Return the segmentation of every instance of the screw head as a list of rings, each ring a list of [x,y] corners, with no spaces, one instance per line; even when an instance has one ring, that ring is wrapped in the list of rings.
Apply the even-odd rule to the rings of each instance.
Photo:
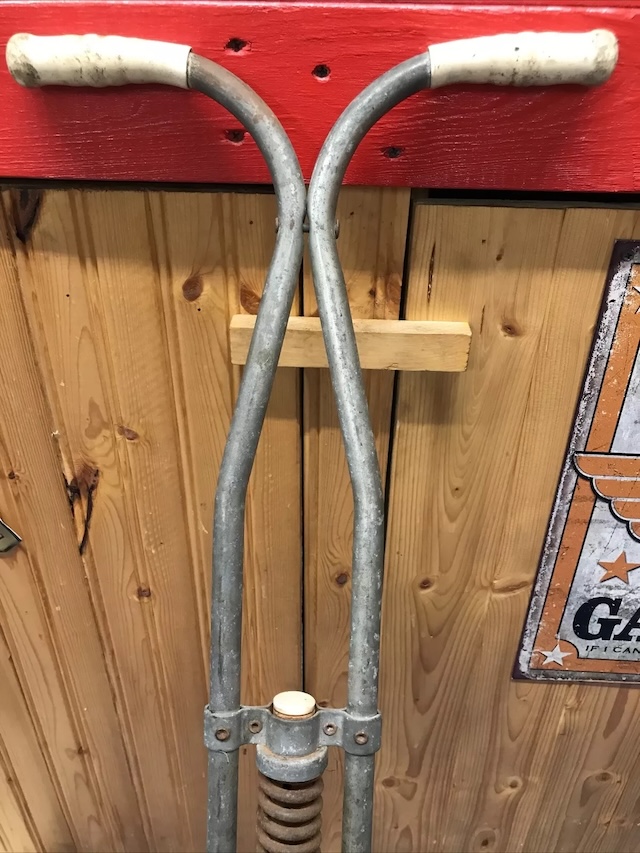
[[[215,736],[217,740],[222,741],[227,741],[230,736],[230,731],[226,728],[218,728],[215,732]]]
[[[336,734],[337,728],[335,724],[331,723],[326,723],[323,727],[324,734],[328,736],[332,736]]]
[[[251,732],[255,734],[259,733],[262,729],[262,725],[261,721],[256,719],[250,721],[248,727]]]
[[[369,738],[368,733],[361,731],[355,734],[354,738],[355,742],[359,745],[364,745],[368,742]]]

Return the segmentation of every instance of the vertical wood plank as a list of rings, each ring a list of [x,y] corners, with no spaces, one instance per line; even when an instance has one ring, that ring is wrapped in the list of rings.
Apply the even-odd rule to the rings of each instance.
[[[158,244],[162,238],[153,227],[147,195],[133,192],[120,197],[105,193],[75,193],[79,226],[83,229],[87,256],[86,293],[96,322],[101,328],[99,361],[105,365],[111,416],[105,427],[116,435],[125,475],[119,492],[131,497],[126,516],[139,573],[131,590],[138,606],[144,608],[152,663],[154,701],[159,704],[169,774],[159,795],[174,802],[178,817],[158,844],[171,850],[177,833],[186,849],[201,849],[205,819],[203,788],[205,757],[202,741],[202,711],[206,691],[198,631],[198,608],[192,568],[194,560],[187,532],[182,463],[179,448],[173,381],[170,366],[159,269]],[[152,824],[162,808],[156,799]]]
[[[0,849],[7,853],[40,853],[41,847],[34,842],[34,837],[19,803],[13,779],[7,775],[6,769],[0,760]]]
[[[214,489],[241,371],[229,363],[228,326],[231,315],[240,311],[256,314],[275,237],[276,200],[270,195],[152,194],[150,200],[156,233],[162,233],[159,268],[165,272],[162,285],[170,356],[174,378],[192,549],[197,556],[202,652],[208,663],[211,532]],[[246,513],[243,657],[243,703],[267,703],[277,691],[301,688],[301,444],[299,420],[299,372],[290,369],[278,371],[250,483]],[[253,749],[243,748],[241,763],[239,849],[250,850],[255,846],[256,774]]]
[[[23,292],[56,421],[57,440],[67,482],[75,492],[74,512],[79,542],[87,531],[83,559],[106,647],[112,650],[115,688],[119,693],[123,714],[121,720],[142,808],[145,830],[155,850],[188,849],[193,844],[186,815],[174,766],[169,723],[159,687],[158,662],[151,639],[154,634],[150,582],[144,568],[143,548],[135,521],[135,495],[127,457],[127,444],[136,441],[135,432],[121,416],[112,386],[117,380],[110,360],[110,343],[96,296],[95,271],[91,271],[90,228],[101,228],[100,216],[86,226],[81,193],[50,192],[41,205],[39,220],[24,251],[18,254]],[[104,202],[118,205],[118,197],[104,195]],[[124,312],[131,310],[124,299],[119,305]]]
[[[60,804],[51,774],[52,770],[43,753],[49,754],[47,745],[39,740],[7,645],[4,636],[0,633],[0,743],[0,756],[4,756],[4,767],[11,767],[12,783],[19,786],[26,807],[32,820],[34,840],[38,848],[50,853],[71,853],[76,847],[65,815]]]
[[[26,242],[14,241],[13,277],[19,280],[35,350],[22,346],[32,365],[38,362],[50,412],[41,421],[52,435],[61,494],[66,481],[72,505],[64,534],[72,551],[80,544],[93,612],[118,708],[120,729],[142,818],[152,850],[203,850],[206,802],[202,726],[208,646],[212,497],[240,373],[229,364],[228,320],[237,310],[256,312],[275,236],[275,201],[272,196],[49,192],[44,198],[22,195],[6,202],[11,215],[28,222]],[[265,703],[276,691],[301,687],[301,451],[298,370],[279,371],[250,487],[247,514],[243,701]],[[78,750],[64,747],[64,727],[55,719],[54,732],[45,727],[40,740],[60,778],[61,798],[81,850],[118,849],[116,841],[100,841],[91,817],[92,838],[80,824],[100,808],[69,795],[64,757],[78,761]],[[14,574],[0,579],[5,586],[14,579],[7,601],[30,615],[21,635],[25,644],[46,636],[38,621],[45,618],[39,587]],[[255,787],[253,750],[244,750],[240,844],[248,850],[253,846]],[[8,496],[22,480],[8,452],[1,486]],[[38,649],[33,662],[20,647],[15,666],[43,664],[43,649]],[[22,532],[25,526],[8,511],[3,500],[3,516]],[[142,851],[143,845],[128,839],[124,848]],[[27,553],[20,548],[8,560],[23,561]],[[38,687],[42,684],[35,670],[30,680]]]
[[[61,791],[73,823],[73,832],[83,850],[148,848],[141,826],[139,808],[131,780],[101,642],[79,552],[55,441],[54,419],[45,399],[24,311],[14,251],[8,241],[8,234],[15,233],[16,221],[4,208],[0,244],[0,275],[3,285],[0,344],[0,397],[4,403],[0,435],[3,475],[0,481],[5,515],[24,538],[24,543],[9,559],[9,567],[1,573],[5,592],[2,598],[3,630],[34,719],[56,752],[52,757]]]
[[[417,207],[414,221],[407,313],[413,319],[469,320],[474,334],[469,371],[457,377],[400,376],[397,429],[392,473],[382,638],[383,749],[378,764],[377,850],[612,850],[630,844],[632,811],[616,812],[624,789],[638,790],[632,776],[635,759],[620,747],[625,739],[636,737],[637,697],[627,689],[512,683],[510,675],[598,309],[613,240],[638,233],[638,216],[630,212]]]
[[[328,371],[306,370],[304,376],[305,475],[304,497],[305,537],[305,689],[312,693],[320,704],[339,707],[345,703],[348,649],[353,507],[350,483]],[[338,207],[340,230],[338,245],[347,284],[352,315],[357,318],[398,319],[409,208],[409,191],[393,189],[348,189],[342,190]],[[367,371],[364,376],[383,479],[386,471],[394,377],[386,371]],[[323,818],[323,850],[340,850],[341,792],[342,763],[337,751],[333,750],[326,773]],[[318,316],[308,260],[304,277],[304,313],[308,316]]]

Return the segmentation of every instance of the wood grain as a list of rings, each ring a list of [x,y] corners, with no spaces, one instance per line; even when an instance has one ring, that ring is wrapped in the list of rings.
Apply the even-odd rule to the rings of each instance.
[[[0,565],[0,851],[201,851],[205,801],[201,708],[205,704],[212,495],[241,369],[230,363],[229,324],[234,314],[255,315],[274,236],[275,203],[271,195],[48,191],[2,195],[0,351],[0,516],[25,539]],[[406,301],[409,320],[469,322],[474,334],[468,370],[457,375],[399,374],[390,485],[382,660],[383,749],[378,759],[375,851],[462,853],[636,853],[638,845],[640,694],[631,688],[513,682],[512,668],[615,238],[640,238],[640,214],[630,210],[479,207],[418,204],[414,210]],[[316,369],[280,370],[250,487],[247,512],[243,700],[266,703],[277,690],[301,687],[301,491],[304,495],[305,685],[321,704],[342,705],[345,695],[352,515],[351,494],[327,371]],[[355,317],[398,320],[410,200],[408,191],[347,189],[340,196],[341,251]],[[386,470],[392,426],[393,373],[365,373],[380,459]],[[324,850],[340,849],[341,765],[334,754],[325,778]],[[253,751],[243,751],[239,850],[253,849],[255,787]],[[304,279],[304,315],[317,314],[307,264]]]
[[[113,665],[124,714],[122,723],[143,811],[145,829],[154,850],[192,847],[187,807],[173,792],[184,791],[172,759],[175,752],[166,700],[162,695],[160,663],[153,647],[157,639],[155,612],[165,593],[161,583],[152,585],[146,563],[150,549],[156,548],[156,541],[144,542],[144,534],[136,518],[136,481],[131,469],[129,447],[140,441],[141,425],[125,416],[126,410],[116,396],[123,383],[113,356],[119,351],[134,364],[137,354],[132,354],[115,330],[107,328],[97,280],[106,274],[96,266],[97,252],[108,258],[117,242],[113,230],[99,249],[93,242],[93,229],[102,234],[109,226],[109,207],[116,197],[100,196],[107,210],[85,210],[85,195],[52,191],[42,202],[39,220],[19,258],[24,296],[32,324],[40,364],[46,367],[47,388],[56,419],[57,436],[66,480],[77,485],[75,508],[78,543],[82,540],[87,523],[89,533],[83,557],[106,645],[113,650]],[[128,233],[140,243],[140,265],[147,265],[153,277],[153,267],[142,254],[149,241],[145,236],[145,217]],[[129,300],[123,296],[118,304],[126,330],[126,315],[133,319],[140,306],[132,306],[133,288]],[[136,371],[126,367],[126,377],[138,395]],[[149,318],[157,335],[162,330],[157,311]],[[145,201],[141,194],[122,205],[139,214],[134,201]],[[142,317],[139,324],[141,345],[149,344]],[[121,264],[133,263],[130,254],[123,253]],[[141,408],[149,404],[140,390]],[[141,384],[153,394],[155,390],[149,382]],[[131,227],[132,219],[123,219],[123,227]],[[139,287],[143,288],[145,277],[140,274]]]
[[[305,177],[309,179],[320,147],[339,115],[360,91],[385,70],[443,40],[526,30],[576,32],[601,27],[613,29],[620,41],[620,60],[612,79],[601,87],[550,87],[546,90],[479,87],[420,94],[403,103],[377,123],[360,145],[346,177],[351,184],[528,190],[637,191],[640,187],[640,136],[635,122],[623,118],[637,113],[640,27],[636,3],[554,5],[408,2],[272,2],[257,10],[252,0],[200,0],[195,4],[172,0],[140,0],[103,3],[40,0],[36,17],[29,3],[5,0],[0,28],[0,49],[15,32],[46,34],[97,32],[161,39],[192,45],[197,52],[224,65],[253,87],[279,116],[300,158]],[[238,122],[202,96],[158,87],[125,87],[109,90],[25,90],[11,79],[3,63],[0,73],[0,176],[76,179],[225,183],[271,183],[259,150],[248,133],[241,137]]]
[[[12,780],[0,761],[0,849],[5,853],[40,853],[41,848],[34,843],[32,828],[29,825],[22,810]]]
[[[362,369],[451,372],[459,372],[466,369],[472,333],[467,323],[422,321],[366,320],[355,319],[353,323],[360,362]],[[296,317],[289,320],[279,361],[281,367],[315,368],[328,366],[319,318]],[[231,360],[235,364],[245,364],[256,319],[238,314],[231,318],[230,331]]]
[[[0,720],[0,743],[12,741],[5,755],[17,772],[16,789],[33,816],[32,843],[47,850],[203,850],[206,798],[202,713],[206,698],[212,502],[214,487],[240,373],[229,360],[228,325],[232,312],[256,311],[274,239],[275,202],[272,196],[51,191],[44,194],[23,191],[4,194],[5,232],[14,238],[0,252],[3,286],[15,302],[13,314],[6,306],[0,322],[7,325],[1,394],[12,403],[2,420],[0,496],[2,517],[23,534],[26,543],[2,561],[0,618],[18,685],[0,699],[0,710],[11,700],[21,715]],[[296,371],[283,371],[277,381],[248,499],[244,700],[265,703],[276,691],[301,686],[301,452],[299,379]],[[89,742],[84,721],[94,702],[77,703],[66,684],[77,658],[80,697],[109,683],[115,723]],[[241,824],[250,850],[255,810],[252,751],[246,751]],[[74,622],[75,650],[55,643],[48,623],[50,610],[79,613]],[[60,572],[52,605],[39,575],[41,562]],[[91,650],[94,637],[102,649],[91,676],[81,664]],[[107,822],[117,809],[126,814],[120,798],[127,797],[129,814],[120,828]],[[88,615],[69,574],[73,566],[82,583]],[[33,465],[46,469],[43,486],[33,480]],[[50,535],[60,526],[65,546]],[[27,437],[25,450],[19,442],[20,429]],[[61,510],[51,503],[57,488]],[[112,735],[119,746],[104,749]],[[25,429],[25,412],[35,414]]]
[[[415,213],[407,310],[408,317],[468,319],[475,335],[467,374],[428,381],[421,375],[401,375],[391,485],[383,630],[382,699],[386,735],[379,761],[376,850],[610,851],[638,846],[633,816],[635,756],[620,747],[636,734],[636,695],[627,689],[514,683],[510,675],[602,292],[614,238],[631,236],[639,230],[637,213],[599,210],[541,210],[418,206]],[[424,271],[433,265],[432,293],[424,292]]]
[[[38,739],[25,697],[4,636],[0,633],[0,742],[0,760],[11,787],[18,792],[23,805],[23,812],[32,842],[37,849],[51,853],[69,853],[77,849],[53,781],[51,761],[46,745]],[[8,831],[4,822],[0,818],[0,833],[4,825],[5,834],[15,844],[18,838]]]
[[[23,536],[24,544],[9,557],[8,570],[2,571],[2,628],[33,717],[51,749],[57,780],[69,812],[73,814],[74,833],[82,849],[148,849],[141,825],[139,808],[122,740],[117,709],[105,663],[105,651],[95,620],[60,464],[52,414],[47,405],[23,307],[15,255],[7,239],[16,224],[3,207],[3,227],[0,234],[0,274],[3,285],[0,388],[3,410],[0,438],[1,489],[7,522]]]
[[[304,374],[304,431],[305,453],[304,473],[305,563],[305,688],[315,696],[319,704],[341,707],[346,698],[353,504],[350,484],[328,372],[308,369]],[[353,317],[365,319],[398,319],[409,208],[409,194],[406,190],[344,189],[340,196],[337,213],[342,227],[338,243]],[[394,378],[393,373],[365,371],[365,382],[381,468],[385,472],[388,451]],[[342,761],[333,749],[325,779],[323,823],[324,850],[340,849],[341,791]],[[304,313],[307,317],[317,314],[309,266],[305,263]]]
[[[230,364],[228,330],[230,317],[240,310],[256,315],[275,236],[276,201],[272,195],[150,194],[149,199],[156,230],[163,235],[160,270],[171,277],[162,286],[172,371],[176,393],[189,534],[196,559],[203,657],[208,661],[211,531],[213,493],[241,371]],[[280,690],[300,688],[302,655],[301,590],[301,449],[298,371],[284,370],[277,375],[250,483],[246,510],[243,702],[263,704]],[[244,748],[241,763],[239,849],[250,850],[255,846],[256,777],[253,749]]]

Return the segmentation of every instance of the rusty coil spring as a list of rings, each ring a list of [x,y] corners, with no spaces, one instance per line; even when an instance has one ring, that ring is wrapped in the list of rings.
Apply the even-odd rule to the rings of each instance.
[[[309,782],[295,784],[275,781],[260,774],[259,779],[257,827],[257,853],[319,853],[321,838],[321,817],[323,781],[321,777]]]

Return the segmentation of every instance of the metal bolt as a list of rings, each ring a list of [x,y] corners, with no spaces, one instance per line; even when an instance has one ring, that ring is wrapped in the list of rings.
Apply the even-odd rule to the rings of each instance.
[[[335,724],[331,723],[326,723],[323,728],[324,733],[328,736],[332,736],[336,734],[337,728]]]
[[[222,741],[227,741],[230,736],[230,731],[226,728],[220,728],[215,731],[215,736],[217,740]]]
[[[355,734],[354,738],[355,742],[359,745],[364,745],[369,741],[369,736],[366,732],[360,731]]]
[[[262,729],[262,725],[261,721],[256,719],[250,721],[248,727],[251,732],[255,734],[259,733]]]

